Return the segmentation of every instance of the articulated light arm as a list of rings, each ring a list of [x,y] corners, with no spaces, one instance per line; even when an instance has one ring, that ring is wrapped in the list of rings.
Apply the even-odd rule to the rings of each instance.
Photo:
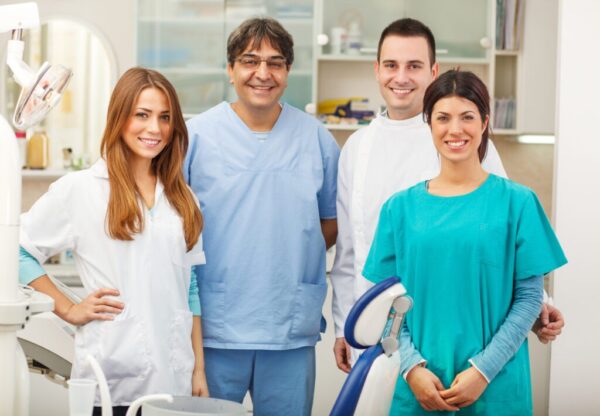
[[[26,294],[18,290],[19,218],[21,207],[21,167],[18,161],[18,148],[14,132],[4,117],[0,115],[0,263],[2,267],[0,274],[0,369],[0,415],[26,416],[28,412],[29,395],[26,370],[27,366],[22,351],[17,349],[17,331],[24,328],[31,314],[53,310],[53,300],[42,294]],[[7,54],[7,63],[13,73],[15,79],[22,89],[13,119],[13,124],[21,130],[41,121],[50,109],[58,102],[61,93],[70,79],[71,71],[60,66],[52,67],[45,62],[36,74],[23,60],[24,45],[21,39],[22,30],[39,26],[39,15],[36,2],[0,6],[0,33],[12,32],[12,39],[8,41]]]

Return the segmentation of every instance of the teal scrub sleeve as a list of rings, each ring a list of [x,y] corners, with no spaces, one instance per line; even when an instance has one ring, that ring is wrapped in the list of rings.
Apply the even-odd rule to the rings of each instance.
[[[382,207],[376,231],[363,271],[363,276],[372,282],[377,283],[388,278],[396,275],[396,251],[394,235],[394,228],[388,201]]]
[[[197,277],[195,271],[195,267],[191,267],[191,278],[189,290],[189,297],[188,301],[190,310],[194,316],[201,316],[201,304],[199,294],[199,290],[197,281]]]
[[[40,277],[47,274],[40,264],[36,258],[35,258],[27,251],[20,245],[19,254],[19,280],[21,284],[25,285],[29,285],[31,282]]]
[[[543,299],[543,276],[535,276],[525,279],[516,280],[513,292],[513,301],[506,318],[488,345],[478,354],[469,361],[490,383],[520,348],[541,310]]]
[[[531,192],[525,201],[518,220],[516,238],[515,271],[515,278],[518,280],[546,274],[568,262],[555,234],[535,194]]]

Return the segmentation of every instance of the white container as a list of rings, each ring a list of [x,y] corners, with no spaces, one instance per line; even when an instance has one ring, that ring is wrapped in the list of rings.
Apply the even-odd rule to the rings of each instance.
[[[230,401],[211,398],[199,397],[191,397],[175,396],[172,403],[164,402],[147,402],[142,405],[142,412],[143,416],[247,416],[247,412],[243,405]]]
[[[359,22],[351,22],[347,37],[347,52],[350,54],[360,54],[360,50],[362,46],[362,34],[360,28]]]
[[[26,157],[27,153],[27,144],[26,133],[22,131],[18,131],[14,134],[16,135],[19,152],[19,161],[20,165],[22,168],[26,167],[27,159]]]
[[[71,379],[67,381],[69,394],[69,416],[91,416],[93,409],[97,383],[95,380],[87,379]]]
[[[331,50],[331,54],[335,55],[343,53],[345,51],[345,47],[347,35],[347,30],[343,27],[333,27],[331,30],[331,37],[330,42]]]

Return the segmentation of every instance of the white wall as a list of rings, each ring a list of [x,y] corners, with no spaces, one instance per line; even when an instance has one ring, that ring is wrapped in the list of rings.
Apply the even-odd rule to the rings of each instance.
[[[128,68],[135,65],[136,61],[135,36],[135,23],[136,19],[135,10],[135,1],[129,0],[36,0],[39,10],[42,23],[51,18],[64,18],[77,21],[89,27],[106,42],[116,59],[117,77]],[[0,0],[0,5],[26,2],[17,0]]]
[[[570,263],[555,273],[554,286],[554,298],[566,317],[566,326],[562,336],[552,347],[550,385],[550,415],[597,415],[600,411],[600,361],[598,357],[600,342],[600,247],[598,240],[600,233],[600,187],[598,183],[600,176],[600,141],[597,124],[600,119],[600,77],[598,73],[600,62],[598,43],[600,39],[600,3],[596,0],[561,0],[559,4],[559,30],[557,114],[557,134],[555,182],[555,223],[557,232]]]
[[[519,129],[524,133],[553,134],[555,125],[555,92],[556,78],[557,40],[558,0],[527,0],[525,4],[524,26],[522,48],[520,57],[517,104],[519,108],[517,112]]]

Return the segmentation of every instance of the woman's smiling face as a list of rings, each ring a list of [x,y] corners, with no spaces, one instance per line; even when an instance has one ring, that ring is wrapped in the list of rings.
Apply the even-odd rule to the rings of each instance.
[[[431,127],[434,144],[441,158],[454,162],[469,161],[473,159],[479,160],[478,150],[482,140],[482,135],[486,128],[489,117],[482,119],[477,106],[469,100],[456,96],[450,96],[441,99],[434,104],[431,119]]]

